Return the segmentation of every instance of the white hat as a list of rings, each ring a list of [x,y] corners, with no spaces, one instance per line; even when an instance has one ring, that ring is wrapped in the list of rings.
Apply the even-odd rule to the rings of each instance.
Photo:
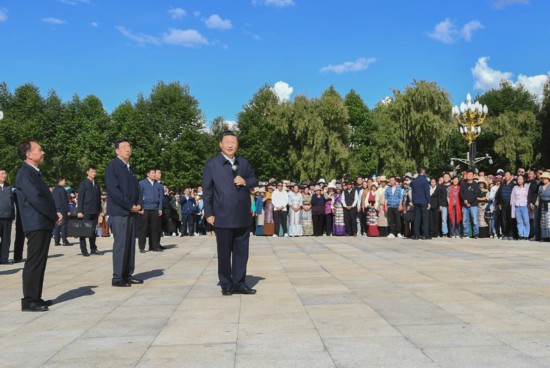
[[[319,184],[320,183],[326,184],[326,183],[325,179],[321,178],[322,179],[319,179],[317,183]]]

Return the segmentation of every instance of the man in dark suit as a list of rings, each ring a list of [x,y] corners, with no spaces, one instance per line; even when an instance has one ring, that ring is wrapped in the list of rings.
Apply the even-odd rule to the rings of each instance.
[[[101,212],[101,189],[99,183],[95,180],[97,173],[97,169],[94,165],[90,165],[86,171],[87,177],[79,184],[78,191],[78,198],[77,215],[79,219],[87,220],[91,221],[95,224],[97,224],[99,215]],[[80,241],[81,255],[88,257],[90,254],[101,255],[105,254],[97,249],[96,240],[97,233],[95,231],[93,235],[90,239],[90,253],[88,253],[86,243],[86,238],[81,236]]]
[[[412,202],[414,206],[414,230],[412,239],[417,240],[419,239],[421,223],[422,223],[424,239],[431,239],[429,236],[429,215],[428,211],[430,208],[430,184],[425,174],[426,170],[424,167],[418,167],[417,171],[418,175],[411,183],[412,197]]]
[[[8,259],[11,240],[12,224],[15,217],[15,211],[14,198],[12,190],[12,186],[7,183],[7,173],[4,168],[0,168],[0,238],[1,236],[0,245],[0,264],[12,264],[13,262]]]
[[[121,287],[128,287],[132,284],[142,284],[144,281],[133,277],[135,261],[136,215],[142,210],[142,201],[139,194],[139,184],[130,166],[129,161],[132,151],[131,145],[126,138],[115,142],[117,157],[108,163],[105,172],[105,181],[107,193],[107,211],[111,221],[114,240],[113,249],[113,271],[112,286]]]
[[[65,188],[66,184],[66,178],[61,176],[57,180],[57,185],[53,189],[52,193],[57,212],[61,212],[63,215],[63,220],[61,224],[55,227],[54,232],[55,246],[61,245],[61,238],[63,241],[63,245],[68,246],[70,244],[67,238],[67,234],[66,227],[69,213],[68,212],[68,207],[69,201],[67,192]]]
[[[139,214],[138,219],[138,244],[141,253],[145,253],[145,246],[147,238],[149,238],[149,251],[161,252],[160,244],[161,219],[163,207],[163,192],[160,185],[156,180],[156,169],[152,167],[147,170],[147,177],[139,182],[140,197],[143,202],[143,208]]]
[[[203,194],[204,212],[207,222],[215,227],[217,245],[219,282],[222,289],[222,295],[230,295],[234,293],[247,294],[255,294],[256,290],[249,287],[245,281],[247,264],[249,253],[249,232],[251,200],[248,188],[252,188],[259,183],[247,160],[241,157],[235,157],[238,146],[237,136],[232,131],[225,131],[220,138],[220,145],[221,153],[206,162],[203,173]]]
[[[16,176],[18,207],[20,211],[23,230],[27,238],[27,259],[24,266],[22,278],[23,286],[22,311],[47,311],[52,302],[42,300],[42,292],[49,247],[54,226],[61,223],[64,215],[56,209],[52,195],[44,180],[38,167],[44,161],[44,153],[40,145],[33,141],[25,141],[19,146],[18,153],[20,158],[24,161]]]
[[[180,231],[182,237],[187,235],[192,237],[194,234],[194,214],[196,206],[195,198],[191,194],[189,188],[184,188],[184,194],[180,198],[181,211],[182,217],[182,222]]]

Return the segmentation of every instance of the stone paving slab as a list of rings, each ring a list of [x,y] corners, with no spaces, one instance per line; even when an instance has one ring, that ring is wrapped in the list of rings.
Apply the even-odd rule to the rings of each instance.
[[[136,254],[136,276],[145,279],[145,283],[127,288],[114,288],[110,286],[112,261],[110,250],[112,238],[98,239],[99,248],[108,252],[103,256],[81,257],[78,245],[67,247],[51,247],[45,281],[44,297],[55,302],[47,313],[24,313],[20,311],[22,264],[0,266],[0,367],[253,367],[296,367],[317,368],[352,367],[419,368],[444,367],[550,367],[550,245],[541,243],[482,240],[435,239],[430,241],[356,237],[283,238],[251,237],[251,257],[248,269],[248,282],[259,290],[255,296],[236,295],[223,297],[217,285],[217,266],[215,238],[202,236],[181,238],[169,237],[161,241],[169,249],[161,253]]]

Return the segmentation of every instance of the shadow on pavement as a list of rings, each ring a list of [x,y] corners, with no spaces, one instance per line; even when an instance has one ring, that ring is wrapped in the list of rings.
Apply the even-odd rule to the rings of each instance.
[[[162,269],[157,269],[149,271],[148,271],[132,275],[136,278],[146,280],[164,275],[164,270]]]
[[[98,286],[83,286],[72,290],[70,290],[60,295],[52,301],[55,305],[56,304],[75,299],[84,296],[93,295],[96,293],[92,290]]]
[[[265,278],[258,276],[251,275],[247,275],[246,278],[246,282],[248,286],[253,287],[259,283],[260,281],[265,280]]]
[[[21,269],[22,271],[22,268],[18,268],[16,269],[12,269],[1,271],[0,270],[0,275],[7,275],[14,274],[20,271]]]
[[[171,249],[177,247],[177,244],[168,244],[166,245],[162,245],[163,247],[167,249]]]

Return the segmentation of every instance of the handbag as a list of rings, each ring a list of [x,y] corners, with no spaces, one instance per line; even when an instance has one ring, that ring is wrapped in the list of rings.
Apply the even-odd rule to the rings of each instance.
[[[93,237],[95,233],[96,229],[96,225],[94,221],[90,220],[74,219],[69,219],[66,225],[67,237]]]

